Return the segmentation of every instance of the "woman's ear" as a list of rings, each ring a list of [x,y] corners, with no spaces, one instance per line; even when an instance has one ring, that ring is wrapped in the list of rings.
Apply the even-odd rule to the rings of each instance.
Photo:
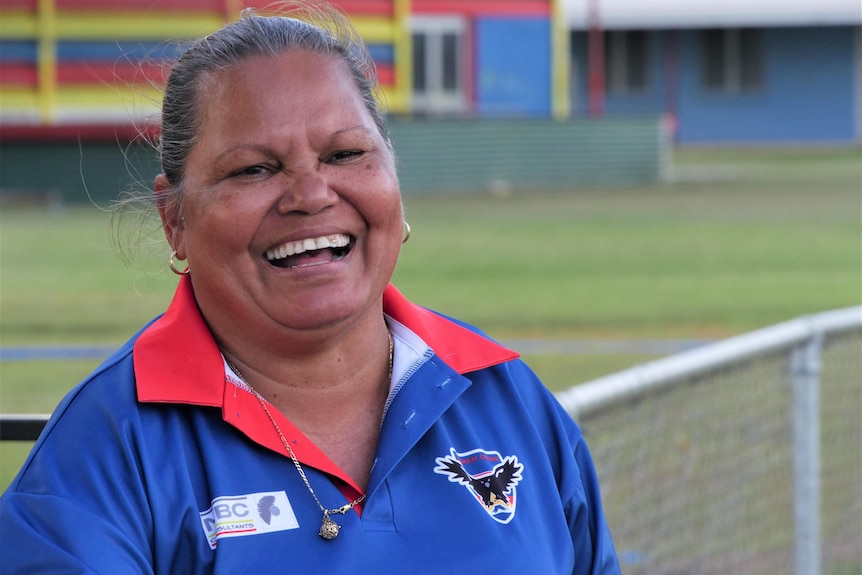
[[[178,259],[183,260],[187,258],[184,250],[184,220],[181,214],[181,208],[180,201],[175,188],[169,181],[165,174],[159,174],[154,180],[154,188],[156,203],[166,238],[172,249],[176,251]]]

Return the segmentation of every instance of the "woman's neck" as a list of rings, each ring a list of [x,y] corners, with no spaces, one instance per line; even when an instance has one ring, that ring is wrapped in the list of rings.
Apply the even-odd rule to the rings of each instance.
[[[265,355],[259,350],[251,350],[245,354],[224,348],[223,354],[249,385],[289,420],[362,487],[366,486],[374,456],[384,407],[390,389],[392,340],[382,315],[379,324],[365,330],[362,337],[345,337],[329,341],[316,347],[310,346],[306,353],[287,356]]]

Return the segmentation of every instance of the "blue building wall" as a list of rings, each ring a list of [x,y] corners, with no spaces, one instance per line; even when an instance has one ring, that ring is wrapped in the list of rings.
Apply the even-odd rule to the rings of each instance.
[[[482,115],[531,116],[546,117],[550,115],[551,103],[550,68],[551,30],[548,18],[500,17],[484,17],[477,19],[475,27],[475,58],[476,88],[475,101],[476,111]]]
[[[700,86],[697,54],[697,37],[692,31],[681,36],[681,61],[678,141],[717,142],[748,141],[768,142],[807,141],[833,142],[854,140],[855,134],[854,108],[855,88],[853,53],[854,45],[853,31],[851,27],[829,28],[775,28],[765,30],[764,84],[761,90],[750,94],[728,95],[709,93]]]
[[[611,114],[649,114],[662,113],[667,107],[667,96],[665,70],[666,55],[665,44],[673,33],[654,32],[649,34],[647,59],[649,68],[649,82],[643,91],[635,91],[624,94],[606,93],[605,108]]]
[[[861,136],[856,133],[855,109],[859,101],[856,94],[857,80],[856,75],[862,73],[861,63],[854,60],[855,30],[850,27],[837,28],[814,28],[797,31],[786,29],[771,30],[769,35],[771,51],[766,54],[771,64],[770,85],[775,87],[773,112],[776,132],[782,118],[795,117],[797,129],[778,135],[787,139],[799,135],[820,140],[837,139],[841,140]]]
[[[695,30],[657,31],[649,33],[649,84],[643,92],[620,95],[606,94],[605,114],[676,114],[676,140],[680,143],[777,143],[795,142],[850,143],[860,141],[858,110],[860,96],[856,94],[860,71],[856,53],[856,29],[847,27],[769,28],[764,30],[764,79],[762,88],[752,93],[731,95],[710,92],[701,85],[699,32]],[[576,34],[572,39],[572,54],[577,63],[574,90],[574,113],[586,115],[588,97],[586,34]]]
[[[664,114],[667,108],[667,94],[665,82],[665,43],[674,32],[649,32],[648,49],[649,83],[643,91],[631,92],[624,94],[605,93],[604,108],[606,113],[614,115]],[[571,51],[575,76],[571,85],[572,95],[572,113],[581,116],[588,114],[588,77],[589,69],[587,39],[586,33],[577,33],[571,39]]]

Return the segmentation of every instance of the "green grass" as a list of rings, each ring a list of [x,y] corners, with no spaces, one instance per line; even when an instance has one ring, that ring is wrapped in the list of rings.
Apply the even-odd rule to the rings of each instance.
[[[404,249],[394,280],[410,299],[478,325],[496,338],[718,338],[737,334],[809,313],[859,304],[862,299],[862,234],[860,230],[862,171],[859,149],[844,150],[686,150],[676,154],[673,183],[642,188],[564,191],[539,195],[520,190],[502,198],[484,194],[462,197],[407,196],[404,203],[414,233]],[[120,344],[168,304],[177,278],[166,269],[168,249],[150,220],[135,267],[123,266],[110,239],[110,215],[92,206],[53,212],[10,207],[0,209],[0,345]],[[61,396],[99,362],[0,362],[0,412],[44,412],[52,410]],[[561,389],[653,358],[646,356],[532,356],[526,358],[551,389]],[[0,454],[0,485],[5,485],[19,464]],[[2,445],[4,455],[19,448]]]
[[[0,342],[5,345],[120,343],[140,328],[142,322],[164,309],[169,301],[175,276],[166,269],[168,250],[165,242],[141,243],[142,256],[130,267],[122,262],[112,239],[110,214],[92,206],[48,212],[31,209],[4,208],[0,214],[0,271]],[[156,262],[155,256],[162,253],[163,261]]]

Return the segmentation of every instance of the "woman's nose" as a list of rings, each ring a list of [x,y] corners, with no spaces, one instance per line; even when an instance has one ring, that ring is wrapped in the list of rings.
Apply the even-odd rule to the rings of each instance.
[[[334,204],[337,200],[338,196],[329,184],[324,174],[320,171],[319,166],[293,171],[285,175],[283,191],[276,207],[278,213],[283,214],[298,212],[314,214]]]

